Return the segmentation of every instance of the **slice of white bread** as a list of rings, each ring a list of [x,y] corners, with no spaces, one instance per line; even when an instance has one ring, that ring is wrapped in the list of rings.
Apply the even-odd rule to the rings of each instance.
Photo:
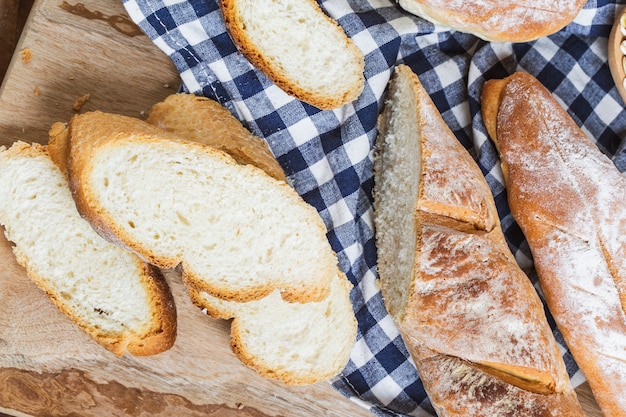
[[[18,262],[26,268],[28,276],[49,296],[53,303],[83,330],[105,348],[118,355],[128,352],[135,355],[147,355],[159,353],[172,347],[176,336],[176,313],[174,301],[165,280],[157,269],[145,263],[128,251],[102,239],[78,213],[70,192],[66,177],[52,161],[45,146],[16,142],[8,149],[0,146],[0,224],[4,225],[7,238],[16,244],[13,249]]]
[[[298,385],[311,384],[326,380],[335,376],[344,368],[348,360],[351,349],[355,342],[357,326],[350,298],[350,290],[352,286],[343,273],[339,271],[332,280],[329,296],[320,302],[302,303],[287,303],[282,300],[279,293],[275,292],[260,300],[242,303],[222,300],[188,286],[192,301],[213,317],[227,319],[234,318],[231,325],[231,347],[240,360],[266,378],[277,379],[288,385]]]
[[[233,40],[246,58],[288,94],[321,109],[332,109],[353,101],[361,94],[364,84],[364,55],[336,22],[327,16],[314,0],[221,0],[221,7],[226,27]]]
[[[79,210],[103,236],[125,245],[159,268],[169,268],[181,265],[185,279],[195,287],[220,298],[239,301],[248,301],[261,298],[278,289],[285,300],[292,302],[320,301],[328,295],[331,278],[336,274],[337,259],[326,237],[326,228],[318,213],[284,182],[276,180],[254,166],[237,164],[229,155],[208,146],[183,140],[178,136],[135,118],[98,112],[74,116],[69,125],[69,169],[70,185]]]
[[[266,142],[251,133],[227,109],[217,102],[209,98],[181,93],[168,96],[164,101],[156,104],[151,108],[147,122],[161,128],[179,135],[186,139],[214,147],[227,153],[235,159],[239,164],[250,164],[258,167],[276,179],[286,181],[285,173],[271,152]]]
[[[543,306],[532,284],[516,263],[502,232],[491,192],[478,166],[447,126],[417,76],[405,65],[396,66],[380,121],[375,156],[374,218],[378,256],[378,269],[384,302],[398,327],[416,364],[432,403],[440,416],[583,416],[582,411],[568,377],[563,359],[546,318]]]

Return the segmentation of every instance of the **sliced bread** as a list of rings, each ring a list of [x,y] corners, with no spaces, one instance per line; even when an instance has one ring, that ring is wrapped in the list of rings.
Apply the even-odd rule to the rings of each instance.
[[[171,95],[151,108],[147,122],[161,128],[179,135],[186,139],[214,147],[227,153],[235,159],[238,163],[255,165],[276,179],[286,181],[285,173],[270,150],[266,142],[251,133],[227,109],[217,102],[208,98],[194,95],[181,93]]]
[[[315,0],[221,0],[221,7],[226,27],[234,42],[248,60],[288,94],[321,109],[332,109],[353,101],[361,94],[364,86],[364,55],[336,22],[324,13]]]
[[[157,269],[145,263],[128,251],[102,239],[78,213],[69,189],[66,176],[53,162],[45,146],[16,142],[8,149],[0,146],[0,222],[6,229],[5,234],[15,245],[13,249],[18,262],[26,268],[28,276],[47,294],[55,305],[96,341],[118,356],[128,352],[135,355],[147,355],[159,353],[172,347],[176,336],[176,313],[174,301],[165,280]]]
[[[183,140],[178,136],[135,118],[98,112],[74,116],[69,125],[69,169],[70,185],[79,210],[103,236],[125,245],[159,268],[169,268],[181,265],[185,279],[195,287],[220,298],[239,301],[248,301],[261,298],[278,289],[285,300],[293,302],[319,301],[328,295],[331,278],[336,274],[337,259],[326,237],[326,228],[316,210],[305,202],[291,187],[251,165],[239,165],[227,154],[205,145]]]
[[[330,283],[330,295],[320,302],[302,303],[288,303],[283,301],[277,291],[260,300],[242,303],[222,300],[188,286],[192,301],[213,317],[228,319],[234,318],[231,325],[231,347],[240,360],[266,378],[277,379],[288,385],[299,385],[310,384],[326,380],[338,374],[345,366],[356,337],[356,322],[350,298],[350,290],[352,286],[343,273],[338,272]]]

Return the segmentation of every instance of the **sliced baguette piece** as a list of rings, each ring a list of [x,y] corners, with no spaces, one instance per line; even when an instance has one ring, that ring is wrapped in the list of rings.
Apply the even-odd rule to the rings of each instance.
[[[234,352],[244,364],[254,369],[265,378],[276,379],[288,385],[303,385],[317,383],[334,377],[345,367],[356,338],[357,325],[350,299],[350,291],[352,286],[343,273],[339,270],[331,282],[330,295],[320,302],[302,303],[288,303],[283,301],[277,291],[260,300],[241,303],[218,299],[205,292],[195,290],[188,286],[192,301],[215,318],[233,319],[231,326],[231,346]]]
[[[286,181],[285,173],[270,150],[266,142],[251,133],[227,109],[217,102],[208,98],[190,94],[180,93],[171,95],[151,108],[147,122],[165,130],[175,133],[186,139],[214,147],[227,153],[235,159],[238,163],[255,165],[276,179]]]
[[[45,146],[16,142],[8,149],[0,147],[0,222],[5,228],[6,237],[15,243],[14,252],[18,263],[25,267],[28,275],[50,298],[55,305],[98,343],[115,354],[151,355],[165,351],[173,345],[176,335],[176,312],[173,298],[163,277],[157,269],[145,263],[131,253],[102,239],[79,214],[72,198],[65,175],[53,163]]]
[[[415,362],[434,407],[440,416],[501,416],[522,415],[545,416],[584,416],[570,383],[561,354],[545,316],[542,304],[531,282],[518,266],[505,241],[490,190],[478,166],[448,128],[416,75],[407,66],[399,65],[393,76],[380,120],[375,155],[374,219],[379,260],[378,269],[384,302],[395,321]]]
[[[336,272],[337,259],[326,237],[326,228],[316,210],[305,202],[289,185],[273,178],[254,166],[237,164],[230,156],[211,147],[188,141],[136,118],[99,112],[74,116],[69,123],[69,166],[70,185],[79,210],[102,235],[131,249],[151,263],[164,269],[181,265],[185,279],[196,287],[219,298],[240,301],[259,299],[278,289],[285,300],[292,302],[320,301],[328,295],[330,280]]]
[[[246,58],[287,94],[321,109],[332,109],[354,101],[362,92],[364,85],[364,56],[357,46],[346,34],[341,26],[335,21],[326,15],[315,0],[220,0],[221,8],[226,27],[234,42]]]
[[[599,406],[606,417],[626,416],[626,179],[610,160],[578,126],[546,88],[531,74],[518,72],[504,79],[487,81],[482,92],[482,113],[485,124],[500,154],[511,213],[521,228],[528,242],[546,302],[574,358],[586,377]]]

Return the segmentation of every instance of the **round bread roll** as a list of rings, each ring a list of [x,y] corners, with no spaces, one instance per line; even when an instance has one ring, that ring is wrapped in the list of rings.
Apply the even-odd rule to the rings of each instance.
[[[587,0],[524,0],[515,2],[496,0],[398,0],[400,6],[407,11],[435,23],[449,27],[454,30],[472,34],[489,41],[522,42],[533,40],[559,31],[573,20],[585,4]]]

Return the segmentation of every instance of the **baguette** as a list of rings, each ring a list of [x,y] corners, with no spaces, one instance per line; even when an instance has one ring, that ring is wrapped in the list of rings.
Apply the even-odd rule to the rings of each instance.
[[[246,58],[287,94],[321,109],[332,109],[354,101],[362,92],[364,85],[364,55],[338,24],[324,13],[315,0],[220,0],[221,8],[227,30],[234,42]]]
[[[266,378],[277,379],[288,385],[301,385],[317,383],[328,379],[336,375],[345,367],[356,338],[357,327],[350,298],[350,290],[352,286],[343,273],[338,272],[331,282],[330,295],[320,302],[304,303],[287,303],[282,300],[279,293],[275,292],[260,300],[242,303],[218,299],[205,292],[196,290],[191,285],[187,284],[192,301],[214,318],[234,319],[231,324],[231,348],[240,360]]]
[[[399,65],[392,79],[381,118],[375,152],[374,216],[378,254],[378,270],[384,303],[396,323],[419,372],[432,403],[439,416],[583,416],[582,411],[568,377],[563,360],[534,287],[516,263],[505,241],[490,190],[478,166],[448,128],[415,74],[407,66]]]
[[[587,379],[600,408],[607,417],[626,416],[626,252],[626,180],[612,163],[577,125],[543,85],[531,75],[520,72],[501,80],[490,80],[485,84],[482,94],[482,115],[489,133],[499,151],[512,214],[527,239],[547,304],[573,356]]]
[[[407,11],[432,22],[459,31],[472,34],[488,41],[505,42],[528,42],[555,33],[569,24],[585,5],[586,0],[525,0],[516,2],[493,0],[473,0],[467,1],[451,0],[399,0],[399,5]]]
[[[14,252],[18,263],[25,267],[28,275],[50,298],[54,304],[86,333],[102,346],[115,354],[151,355],[165,351],[173,345],[176,335],[176,312],[173,298],[165,280],[157,269],[145,263],[129,252],[102,239],[78,213],[69,190],[66,176],[53,163],[45,146],[16,142],[8,149],[0,147],[0,224],[5,225],[7,238],[15,243]]]
[[[232,157],[240,164],[250,164],[256,166],[278,180],[287,181],[284,171],[271,152],[266,142],[255,136],[249,131],[225,108],[215,101],[204,97],[181,93],[171,95],[161,102],[156,104],[151,108],[147,122],[160,128],[174,133],[186,139],[207,145],[228,153]]]
[[[71,188],[79,210],[100,234],[131,249],[159,268],[170,268],[181,265],[186,280],[198,288],[216,297],[236,301],[248,301],[261,298],[278,289],[285,300],[291,302],[320,301],[328,295],[331,277],[336,273],[337,259],[325,235],[326,229],[316,210],[304,202],[296,192],[284,182],[276,180],[254,166],[237,164],[230,156],[216,149],[189,141],[135,118],[98,112],[73,116],[69,126],[69,146],[68,169]]]

